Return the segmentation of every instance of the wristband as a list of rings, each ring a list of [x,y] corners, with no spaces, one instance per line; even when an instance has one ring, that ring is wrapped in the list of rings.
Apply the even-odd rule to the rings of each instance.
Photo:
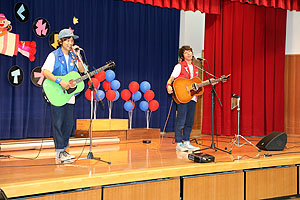
[[[60,84],[60,82],[63,80],[60,78],[56,78],[55,83]]]
[[[79,58],[78,57],[75,59],[79,62],[81,62]]]
[[[172,84],[168,83],[167,83],[166,87],[168,90],[168,86],[171,86],[172,88]]]

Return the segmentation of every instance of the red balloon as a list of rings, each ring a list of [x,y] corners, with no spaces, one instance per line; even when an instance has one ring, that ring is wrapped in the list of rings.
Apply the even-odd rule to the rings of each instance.
[[[106,76],[106,75],[105,71],[101,71],[94,75],[95,78],[99,80],[99,82],[101,82],[105,80]]]
[[[134,81],[132,81],[129,85],[129,90],[133,93],[135,93],[139,90],[139,86],[138,82]]]
[[[157,110],[159,107],[159,103],[155,100],[151,100],[149,103],[149,108],[151,112],[152,110],[152,112]]]
[[[96,89],[98,88],[100,83],[98,79],[95,78],[91,78],[92,81]],[[89,79],[88,84],[90,87],[91,85],[90,81],[91,82]]]
[[[102,84],[103,89],[106,91],[111,90],[110,82],[106,81],[105,80]]]
[[[128,101],[130,99],[131,95],[130,91],[127,89],[123,89],[125,90],[122,90],[121,94],[121,98],[125,101]]]
[[[134,105],[133,106],[132,110],[134,110],[135,106],[135,103],[131,100],[127,101],[130,102]]]
[[[113,101],[114,100],[116,96],[116,92],[113,90],[108,90],[106,93],[106,97],[109,101]]]
[[[86,100],[87,98],[90,102],[91,100],[91,90],[89,89],[87,89],[85,93]],[[94,93],[95,95],[95,92]],[[95,98],[94,97],[94,99],[95,99]]]
[[[147,90],[144,94],[144,98],[149,102],[153,99],[155,95],[153,91],[151,90]]]

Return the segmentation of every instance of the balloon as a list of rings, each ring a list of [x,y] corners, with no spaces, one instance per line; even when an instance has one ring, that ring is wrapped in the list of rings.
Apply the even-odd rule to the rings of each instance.
[[[100,85],[100,84],[99,80],[95,78],[91,78],[91,80],[90,80],[88,81],[88,85],[91,86],[91,81],[92,80],[93,83],[96,89],[97,88],[98,89]]]
[[[132,93],[136,93],[139,89],[139,85],[136,81],[132,81],[129,85],[129,89]]]
[[[154,98],[155,95],[153,91],[151,90],[147,90],[144,94],[144,98],[149,102],[150,101]]]
[[[130,102],[128,101],[124,103],[124,109],[127,111],[131,111],[133,108],[133,104]]]
[[[99,82],[101,82],[105,80],[106,76],[106,75],[105,71],[101,71],[94,75],[95,78],[99,80]]]
[[[129,100],[128,102],[131,102],[133,106],[132,111],[135,107],[135,103],[133,101]]]
[[[140,90],[144,93],[148,90],[152,89],[151,88],[151,86],[149,82],[145,81],[143,81],[140,85]]]
[[[110,82],[106,81],[105,80],[102,84],[103,89],[106,91],[107,91],[111,89]]]
[[[131,95],[130,91],[127,89],[125,89],[121,91],[121,97],[124,101],[128,101],[130,99]]]
[[[111,83],[111,88],[114,90],[118,90],[120,87],[120,82],[117,80],[113,80]]]
[[[107,70],[106,73],[106,79],[108,82],[112,82],[114,80],[115,76],[115,75],[114,71],[110,70]]]
[[[103,90],[98,90],[98,94],[99,94],[101,100],[103,100],[105,98],[105,94]],[[98,101],[100,101],[97,94],[95,92],[95,99]]]
[[[143,111],[149,110],[148,109],[149,105],[147,101],[141,101],[139,105],[139,108]]]
[[[120,95],[121,94],[117,91],[115,91],[116,95],[115,99],[112,101],[117,101],[119,99]]]
[[[140,91],[135,92],[137,93],[132,94],[132,99],[135,101],[139,101],[140,100],[142,95]]]
[[[87,100],[88,99],[90,102],[91,100],[91,90],[87,89],[85,92],[85,96]]]
[[[152,112],[157,110],[159,107],[159,103],[155,100],[151,100],[149,103],[149,108],[151,112],[152,110]]]
[[[113,101],[114,100],[116,96],[116,92],[113,90],[108,90],[106,93],[106,97],[109,101]]]

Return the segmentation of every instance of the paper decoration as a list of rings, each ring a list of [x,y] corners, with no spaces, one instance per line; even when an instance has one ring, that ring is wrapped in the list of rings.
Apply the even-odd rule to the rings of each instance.
[[[10,33],[12,29],[10,22],[5,16],[4,14],[0,13],[0,53],[4,55],[10,56],[17,55],[19,51],[22,55],[23,55],[29,58],[29,59],[32,63],[35,59],[36,48],[36,44],[35,41],[19,41],[19,36],[18,34]]]

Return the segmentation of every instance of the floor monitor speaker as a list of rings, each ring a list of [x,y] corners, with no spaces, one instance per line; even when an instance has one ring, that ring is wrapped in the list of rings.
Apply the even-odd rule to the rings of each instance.
[[[258,142],[256,146],[260,149],[262,150],[273,151],[279,151],[284,149],[287,142],[287,134],[284,132],[280,132],[274,131],[266,136]]]

